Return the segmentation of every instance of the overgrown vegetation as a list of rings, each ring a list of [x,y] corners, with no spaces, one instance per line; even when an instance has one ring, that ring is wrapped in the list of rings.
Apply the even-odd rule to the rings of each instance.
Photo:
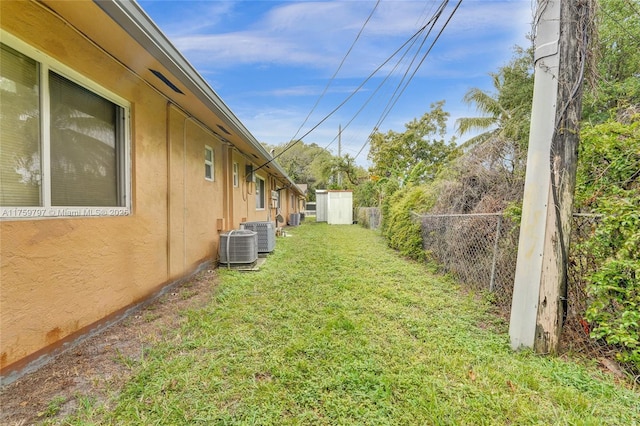
[[[590,253],[596,265],[593,273],[587,276],[589,300],[586,317],[590,324],[592,338],[605,340],[618,350],[618,358],[633,365],[640,372],[640,211],[640,88],[640,50],[637,43],[640,38],[640,16],[637,12],[640,5],[636,0],[601,0],[601,13],[598,20],[598,65],[594,71],[598,78],[593,88],[587,92],[580,149],[576,202],[578,209],[604,215],[591,238],[584,243],[584,249]]]
[[[597,271],[587,278],[589,283],[588,290],[591,297],[591,303],[586,312],[586,319],[593,324],[591,335],[597,339],[601,339],[620,348],[619,357],[622,361],[634,363],[640,367],[640,145],[640,113],[630,117],[626,123],[613,119],[598,125],[587,124],[582,132],[581,163],[578,174],[579,205],[586,210],[604,215],[592,238],[584,243],[584,249],[589,251],[599,266]]]
[[[383,234],[387,237],[390,247],[396,249],[403,255],[414,259],[421,260],[425,260],[425,253],[423,249],[420,224],[412,218],[412,212],[421,210],[432,204],[435,197],[428,192],[428,187],[412,185],[396,192],[385,200],[383,211],[384,220],[382,230]]]
[[[576,324],[594,339],[607,343],[618,352],[618,360],[629,363],[631,370],[640,371],[640,220],[639,216],[640,194],[640,139],[638,130],[640,118],[640,55],[637,42],[640,37],[640,17],[637,13],[638,3],[633,0],[601,0],[596,21],[598,31],[590,50],[598,57],[587,72],[591,85],[585,87],[582,140],[580,146],[578,181],[575,206],[580,212],[603,216],[590,234],[583,232],[570,262],[581,265],[582,276],[575,276],[573,286],[582,288],[587,301],[568,301],[583,311],[571,314],[577,316]],[[416,259],[425,257],[419,242],[408,236],[417,229],[407,210],[434,213],[490,213],[503,211],[517,223],[522,199],[533,87],[533,64],[532,49],[516,48],[513,60],[490,75],[495,91],[489,93],[473,87],[463,100],[477,107],[479,116],[459,119],[456,125],[462,137],[466,132],[481,130],[480,134],[463,143],[464,152],[459,158],[447,158],[446,164],[417,184],[388,189],[380,185],[383,198],[383,232],[391,246]],[[377,175],[392,175],[396,172],[387,160],[382,161],[371,155]],[[471,242],[464,239],[468,233],[461,229],[459,241],[449,242],[464,253]],[[433,194],[428,198],[417,194]],[[465,221],[471,227],[474,221]]]
[[[208,306],[182,313],[187,321],[154,347],[150,347],[134,367],[134,378],[108,405],[84,405],[74,417],[59,421],[65,424],[235,424],[288,425],[411,424],[634,424],[640,421],[637,393],[616,384],[600,371],[558,359],[539,357],[527,352],[511,352],[503,323],[485,312],[487,307],[456,290],[452,282],[432,276],[423,263],[405,261],[376,234],[356,226],[333,226],[306,222],[289,233],[293,236],[281,239],[260,272],[248,273],[220,270],[217,291]]]

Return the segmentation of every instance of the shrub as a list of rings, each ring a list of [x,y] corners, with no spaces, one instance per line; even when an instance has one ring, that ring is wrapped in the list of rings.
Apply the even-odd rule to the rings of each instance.
[[[587,277],[590,300],[585,317],[591,324],[591,336],[616,346],[619,350],[618,357],[621,361],[633,363],[640,370],[640,212],[638,208],[640,204],[640,116],[636,115],[627,124],[613,120],[594,126],[586,125],[583,130],[577,185],[577,206],[600,214],[604,217],[593,234],[584,244],[584,249],[591,253],[597,264],[594,273]]]
[[[383,206],[383,234],[386,238],[390,247],[396,249],[403,255],[418,260],[425,260],[425,253],[422,244],[421,227],[420,223],[412,218],[411,212],[420,212],[429,210],[433,206],[434,198],[429,186],[408,186],[397,191],[391,196],[386,199]]]

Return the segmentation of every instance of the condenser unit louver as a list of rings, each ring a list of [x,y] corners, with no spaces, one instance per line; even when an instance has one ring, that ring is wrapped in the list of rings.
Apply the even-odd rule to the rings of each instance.
[[[264,221],[257,221],[255,222],[247,222],[241,223],[241,228],[251,230],[257,232],[258,236],[258,253],[269,253],[273,251],[275,247],[275,227],[272,222]]]
[[[291,213],[290,216],[289,221],[289,225],[292,226],[299,226],[300,224],[300,217],[301,219],[300,213]]]
[[[258,257],[258,234],[252,230],[234,230],[220,235],[220,240],[219,255],[221,264],[251,264],[257,261]]]

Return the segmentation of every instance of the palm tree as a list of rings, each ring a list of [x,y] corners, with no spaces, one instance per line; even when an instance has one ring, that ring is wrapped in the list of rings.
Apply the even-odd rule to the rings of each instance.
[[[472,88],[463,96],[463,101],[469,105],[475,104],[480,116],[460,118],[456,121],[456,132],[461,135],[478,130],[484,131],[463,143],[463,148],[469,148],[483,143],[489,140],[497,138],[514,142],[521,146],[526,145],[527,140],[533,90],[532,58],[530,50],[518,49],[516,58],[496,73],[490,73],[495,93],[491,94],[477,88]]]

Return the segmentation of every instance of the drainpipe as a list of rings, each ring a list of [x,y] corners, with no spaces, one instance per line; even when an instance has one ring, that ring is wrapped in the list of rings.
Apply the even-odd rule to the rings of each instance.
[[[187,187],[186,183],[187,157],[187,125],[190,120],[194,120],[192,116],[187,115],[184,120],[183,125],[183,195],[183,226],[182,230],[183,244],[183,269],[182,273],[184,273],[186,269],[187,257],[187,250],[186,227],[187,222],[186,218],[188,210],[187,207]]]
[[[230,195],[229,180],[229,171],[228,160],[229,154],[227,146],[224,142],[220,140],[221,145],[222,157],[222,175],[223,197],[223,204],[222,208],[223,220],[223,230],[231,228],[228,223],[230,219],[229,212],[229,199]],[[214,173],[214,181],[215,179],[215,171]]]
[[[166,211],[167,218],[166,231],[166,251],[167,263],[166,267],[167,273],[167,280],[171,279],[171,203],[171,148],[170,125],[170,111],[172,103],[169,100],[166,105],[165,129],[166,133],[167,177]]]

